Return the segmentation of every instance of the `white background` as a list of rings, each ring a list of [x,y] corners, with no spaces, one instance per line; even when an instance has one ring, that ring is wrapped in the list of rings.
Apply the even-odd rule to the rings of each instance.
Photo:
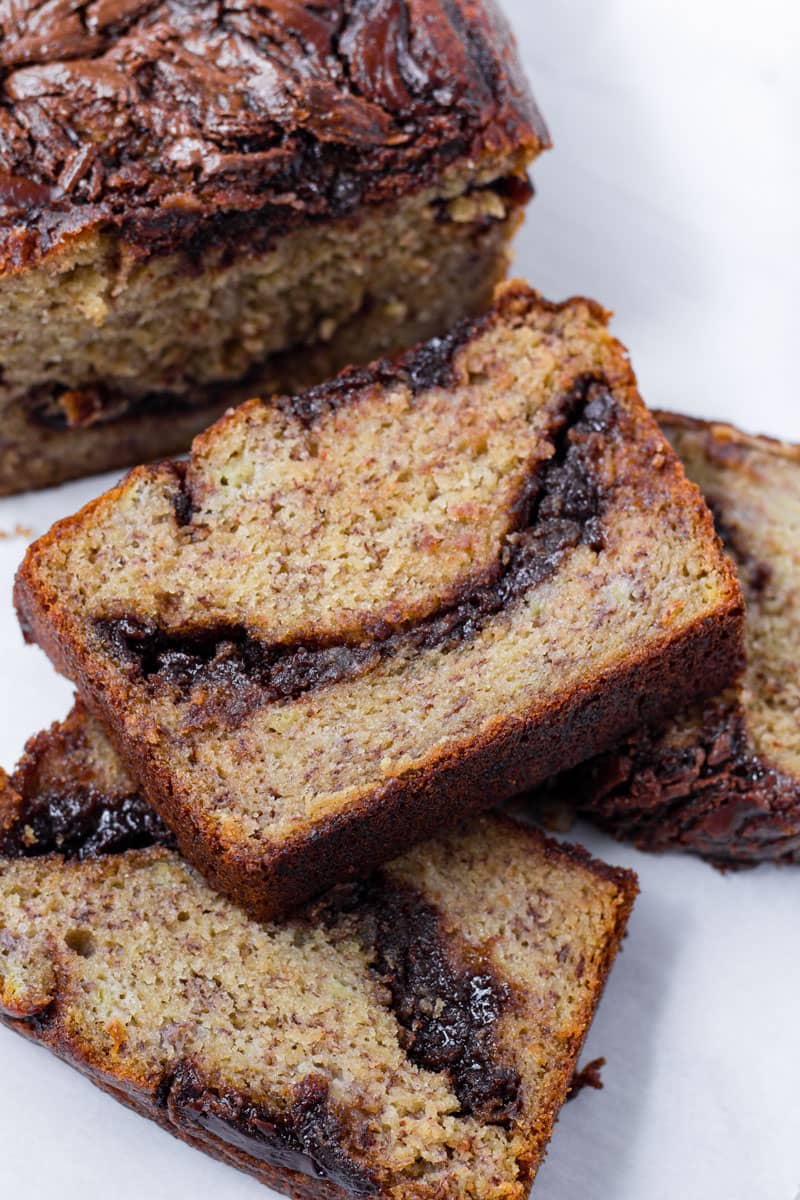
[[[792,0],[505,0],[519,33],[523,58],[557,147],[536,168],[538,195],[518,245],[516,269],[554,299],[575,292],[593,295],[617,313],[615,329],[631,350],[643,394],[652,405],[732,419],[746,427],[800,440],[798,297],[800,5]],[[604,1092],[585,1092],[565,1109],[533,1193],[540,1200],[791,1200],[800,1195],[800,873],[767,868],[726,878],[693,859],[645,857],[580,828],[579,835],[594,851],[638,870],[643,892],[583,1057],[607,1056]],[[212,1200],[268,1196],[254,1181],[187,1149],[105,1097],[45,1053],[0,1030],[0,1193],[28,1198]],[[26,538],[0,540],[0,763],[13,764],[27,735],[66,712],[71,694],[37,649],[23,648],[10,606],[11,581]],[[108,484],[106,478],[0,503],[0,529],[11,533],[18,522],[37,534]]]

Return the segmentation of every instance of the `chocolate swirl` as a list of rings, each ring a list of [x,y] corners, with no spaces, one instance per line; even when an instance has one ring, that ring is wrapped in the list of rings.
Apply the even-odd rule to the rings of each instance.
[[[548,139],[515,61],[511,36],[492,4],[463,0],[274,0],[268,6],[235,0],[188,4],[183,0],[97,0],[86,4],[69,0],[0,2],[0,262],[17,267],[47,251],[65,235],[96,223],[115,225],[142,255],[181,246],[198,253],[219,230],[220,215],[250,214],[249,226],[273,237],[301,219],[339,215],[423,185],[459,156],[541,149]]]

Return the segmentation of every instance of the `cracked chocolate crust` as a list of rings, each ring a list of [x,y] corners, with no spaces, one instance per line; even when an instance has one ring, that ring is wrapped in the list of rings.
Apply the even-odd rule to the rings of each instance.
[[[617,752],[603,756],[565,781],[564,793],[589,797],[579,805],[587,817],[614,836],[650,851],[688,850],[721,867],[751,866],[763,862],[800,863],[800,789],[797,782],[764,762],[750,746],[745,717],[734,696],[707,704],[687,746],[670,745],[668,726],[635,734]]]
[[[141,257],[183,249],[192,257],[222,240],[264,245],[299,222],[341,216],[425,186],[454,161],[519,155],[520,166],[550,142],[516,60],[513,37],[492,0],[309,0],[265,7],[232,0],[189,6],[177,0],[98,0],[66,5],[35,1],[0,11],[0,263],[8,271],[31,265],[55,247],[94,227],[113,229]]]
[[[269,646],[250,636],[244,628],[217,626],[174,635],[129,616],[96,622],[109,653],[127,670],[147,681],[150,688],[165,687],[189,702],[198,687],[205,698],[185,727],[198,729],[210,724],[237,725],[259,707],[277,700],[293,700],[307,692],[363,674],[388,657],[436,648],[446,650],[477,635],[491,617],[503,611],[557,571],[567,552],[584,542],[597,552],[603,548],[603,491],[595,469],[617,417],[616,403],[604,384],[586,376],[561,398],[552,428],[554,455],[527,478],[516,503],[519,525],[510,535],[491,582],[466,584],[457,600],[425,619],[393,632],[388,629],[370,640],[329,645],[312,641]],[[416,390],[446,385],[455,343],[438,339],[408,360],[405,369]],[[347,391],[323,387],[293,402],[302,421],[317,419],[324,406],[346,402]],[[176,518],[182,527],[192,522],[193,505],[181,464],[176,464],[179,482],[175,502]],[[354,379],[363,385],[364,373],[354,372]]]

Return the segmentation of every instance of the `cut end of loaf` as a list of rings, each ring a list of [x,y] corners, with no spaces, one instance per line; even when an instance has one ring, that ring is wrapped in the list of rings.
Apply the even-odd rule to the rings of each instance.
[[[420,0],[370,4],[186,5],[164,0],[125,8],[98,6],[88,15],[36,3],[12,7],[2,20],[3,170],[0,176],[0,422],[0,495],[178,452],[227,405],[278,388],[300,389],[351,364],[398,351],[487,306],[493,286],[508,270],[508,244],[531,194],[526,169],[550,141],[519,66],[512,32],[491,0]],[[44,96],[50,120],[40,120]]]

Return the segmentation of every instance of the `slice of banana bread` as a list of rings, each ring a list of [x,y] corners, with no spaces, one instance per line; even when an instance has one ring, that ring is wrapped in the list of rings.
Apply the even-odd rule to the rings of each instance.
[[[671,414],[657,414],[662,427],[711,506],[720,535],[738,569],[746,600],[746,667],[740,682],[706,703],[689,708],[674,721],[635,732],[614,752],[601,757],[558,785],[559,792],[574,799],[590,818],[617,836],[650,850],[686,849],[724,866],[767,861],[800,862],[800,473],[800,447],[742,433],[726,425],[705,422]]]
[[[107,1091],[178,1136],[296,1197],[386,1196],[398,1200],[524,1200],[573,1075],[577,1056],[626,924],[637,886],[632,873],[614,870],[499,817],[481,818],[409,853],[364,883],[340,888],[281,926],[257,924],[214,892],[169,848],[97,725],[80,710],[34,741],[0,800],[0,1008],[7,1023],[70,1061]]]
[[[743,603],[733,569],[718,545],[710,514],[637,395],[627,355],[606,329],[606,313],[587,300],[551,305],[521,284],[505,287],[489,314],[395,362],[382,362],[293,399],[247,403],[196,441],[190,462],[137,469],[120,485],[32,546],[18,577],[17,602],[24,628],[76,682],[189,859],[220,889],[264,918],[334,883],[364,874],[423,836],[613,744],[626,729],[726,684],[739,660]]]
[[[233,400],[314,383],[342,368],[413,344],[488,306],[494,285],[506,272],[508,243],[530,194],[525,168],[549,140],[521,72],[509,28],[491,0],[312,0],[247,5],[235,0],[206,4],[169,0],[141,3],[58,3],[30,0],[0,9],[0,494],[179,450]]]

